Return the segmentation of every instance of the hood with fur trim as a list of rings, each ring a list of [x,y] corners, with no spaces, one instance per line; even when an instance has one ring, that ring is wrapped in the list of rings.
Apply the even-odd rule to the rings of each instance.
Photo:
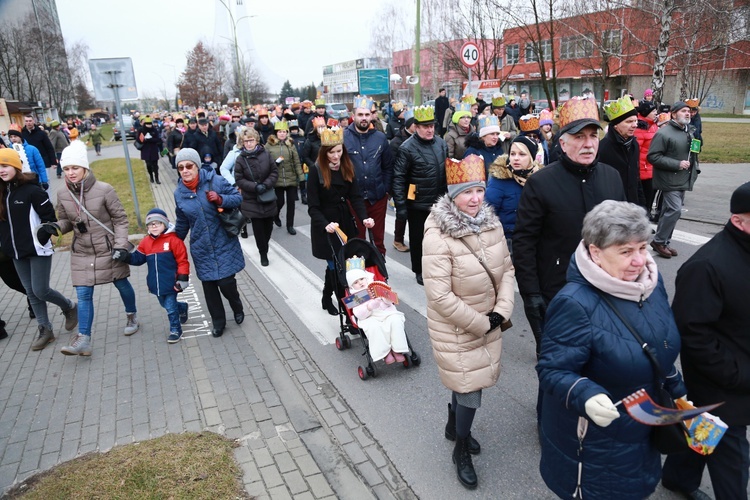
[[[500,221],[492,207],[485,203],[482,204],[478,216],[483,213],[484,217],[479,227],[479,231],[475,231],[469,224],[458,208],[448,195],[442,195],[432,207],[432,212],[439,227],[441,232],[449,235],[454,238],[460,238],[468,235],[486,231],[501,227]]]
[[[275,134],[273,134],[268,137],[266,143],[271,146],[274,146],[281,143],[281,142]],[[288,147],[295,147],[294,143],[290,137],[288,136],[282,143]]]
[[[513,178],[512,170],[508,164],[508,154],[498,156],[489,169],[489,175],[498,179],[504,180]],[[532,166],[533,170],[532,174],[538,171],[543,166],[532,160]]]

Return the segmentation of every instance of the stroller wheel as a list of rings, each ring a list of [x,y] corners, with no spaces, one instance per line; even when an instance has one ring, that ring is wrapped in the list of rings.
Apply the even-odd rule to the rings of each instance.
[[[361,380],[367,380],[368,376],[368,374],[362,366],[359,366],[358,369],[358,375]]]
[[[374,364],[370,363],[366,368],[366,371],[369,376],[375,378],[377,377],[377,372],[376,368]]]
[[[336,348],[339,350],[343,350],[346,348],[344,344],[343,342],[342,344],[341,338],[336,338],[335,343]]]
[[[421,364],[421,360],[417,352],[412,350],[412,353],[410,357],[411,358],[411,362],[413,366],[418,366]]]
[[[344,339],[344,346],[346,349],[351,348],[351,339],[347,336],[345,336]]]

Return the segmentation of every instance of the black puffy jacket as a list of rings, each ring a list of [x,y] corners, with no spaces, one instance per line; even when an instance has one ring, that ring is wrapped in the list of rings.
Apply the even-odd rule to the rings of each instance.
[[[5,206],[5,220],[0,220],[0,247],[5,255],[20,259],[37,256],[51,256],[54,250],[47,235],[41,243],[37,238],[37,230],[40,224],[47,222],[57,222],[54,208],[47,194],[35,180],[23,184],[11,183],[6,186],[5,198],[1,201]]]
[[[445,170],[445,161],[447,157],[447,146],[444,140],[437,136],[428,141],[421,139],[416,133],[401,144],[394,166],[394,174],[392,186],[394,201],[399,219],[405,220],[407,216],[407,209],[429,211],[438,198],[447,192],[447,186]],[[406,200],[410,184],[416,185],[415,200]]]

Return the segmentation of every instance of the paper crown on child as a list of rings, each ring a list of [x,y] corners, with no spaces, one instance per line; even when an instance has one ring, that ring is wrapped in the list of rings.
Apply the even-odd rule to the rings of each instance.
[[[448,193],[451,199],[455,198],[459,194],[467,189],[477,186],[484,187],[486,178],[483,157],[473,154],[467,156],[461,160],[447,158],[445,164],[447,187]]]
[[[274,125],[274,130],[277,131],[289,130],[289,123],[285,120],[278,120]]]
[[[461,102],[470,104],[471,105],[476,104],[476,99],[474,95],[472,94],[466,94],[461,98]]]
[[[604,111],[611,124],[616,124],[621,122],[631,116],[636,116],[637,112],[633,103],[630,97],[626,95],[617,100],[612,102],[604,107]]]
[[[435,110],[433,106],[419,106],[414,109],[414,113],[415,123],[420,124],[430,124],[435,122]]]
[[[599,112],[595,100],[577,96],[573,96],[559,109],[560,125],[560,134],[566,133],[575,134],[587,126],[594,125],[601,128],[599,121]]]
[[[346,270],[347,272],[351,270],[356,269],[364,270],[366,267],[366,263],[364,257],[360,257],[356,256],[346,259]]]
[[[355,256],[346,260],[346,277],[348,286],[351,288],[356,281],[362,278],[367,278],[371,280],[374,278],[374,274],[367,271],[365,267],[365,259],[361,257]]]
[[[361,108],[369,110],[371,109],[373,103],[371,99],[366,96],[356,96],[354,99],[353,108]]]
[[[467,103],[457,103],[455,106],[455,110],[453,114],[451,119],[454,124],[458,123],[461,118],[465,116],[467,117],[471,117],[471,105]]]
[[[547,125],[553,125],[554,123],[553,114],[550,110],[546,109],[543,109],[539,114],[539,124],[540,126]]]
[[[316,98],[314,102],[316,108],[319,107],[325,107],[326,101],[325,103],[325,99],[321,98]]]
[[[686,98],[685,102],[689,108],[698,108],[699,104],[699,99],[694,97],[693,98],[687,99]]]
[[[497,94],[493,94],[491,105],[493,107],[502,107],[506,106],[506,98],[504,94],[502,93],[495,93]]]
[[[479,136],[482,137],[488,134],[493,133],[500,133],[499,121],[497,117],[493,115],[489,116],[481,116],[478,121],[479,132]]]
[[[321,117],[316,117],[312,119],[312,121],[313,127],[316,129],[321,127],[325,127],[326,125],[325,118]]]
[[[289,128],[299,128],[299,125],[298,120],[290,120],[288,123]]]
[[[331,128],[325,128],[321,133],[320,137],[322,146],[330,147],[339,145],[343,144],[344,138],[344,129],[337,127]]]
[[[540,122],[539,118],[533,115],[530,114],[519,117],[519,126],[521,131],[528,132],[535,131],[539,130]]]

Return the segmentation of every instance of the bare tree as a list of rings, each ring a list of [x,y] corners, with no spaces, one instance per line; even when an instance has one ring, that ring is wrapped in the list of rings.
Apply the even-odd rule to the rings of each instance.
[[[383,58],[391,60],[393,52],[409,47],[414,43],[414,23],[410,21],[412,18],[406,10],[403,3],[397,3],[393,1],[380,8],[381,18],[387,20],[387,22],[381,23],[373,23],[371,28],[370,37],[369,56],[373,57]]]
[[[199,41],[193,49],[187,53],[187,62],[185,71],[179,76],[178,86],[181,97],[184,104],[195,106],[206,105],[210,102],[220,102],[222,94],[222,82],[221,73],[219,73],[220,63],[203,42]]]

